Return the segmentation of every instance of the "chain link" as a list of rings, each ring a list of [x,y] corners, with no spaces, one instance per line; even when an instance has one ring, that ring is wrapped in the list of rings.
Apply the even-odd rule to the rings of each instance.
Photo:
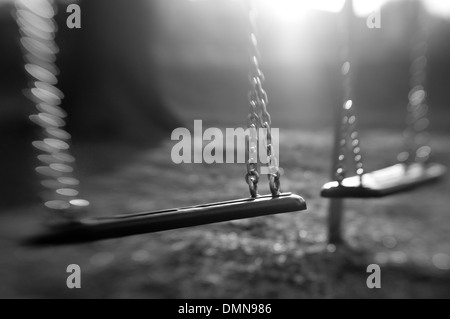
[[[353,16],[353,8],[352,1],[346,1],[345,6],[339,18],[339,29],[342,39],[342,47],[340,57],[342,62],[341,71],[343,86],[343,93],[344,101],[342,106],[339,136],[339,150],[336,170],[335,175],[336,180],[341,183],[347,175],[348,171],[347,164],[348,161],[347,156],[351,156],[355,169],[355,173],[360,179],[360,183],[362,186],[362,177],[364,173],[364,167],[362,159],[359,135],[357,128],[357,118],[353,103],[353,87],[352,70],[350,50],[351,41],[350,40],[350,23]]]
[[[423,8],[414,8],[412,17],[414,32],[411,40],[410,61],[410,91],[408,97],[406,128],[404,132],[406,150],[398,155],[398,160],[407,165],[415,162],[424,163],[428,161],[432,150],[429,144],[429,134],[426,132],[429,125],[427,98],[427,93],[425,87],[426,77],[428,45],[427,40],[427,30],[424,19],[425,14]]]
[[[89,206],[89,202],[79,197],[79,180],[74,177],[74,167],[75,158],[70,154],[71,135],[64,129],[66,113],[60,106],[64,95],[56,86],[58,82],[58,69],[55,62],[58,51],[58,47],[54,39],[57,31],[57,27],[54,17],[55,13],[54,0],[17,0],[16,5],[15,17],[21,33],[20,41],[23,48],[25,63],[25,70],[32,80],[30,87],[26,94],[36,105],[36,113],[30,116],[31,121],[41,127],[42,139],[33,142],[33,146],[40,152],[38,158],[40,165],[35,169],[42,178],[41,183],[46,190],[43,196],[45,206],[53,211],[63,212],[57,216],[72,220],[80,215],[74,213]]]
[[[266,133],[265,140],[265,144],[267,155],[267,160],[269,183],[270,189],[273,196],[278,196],[280,193],[280,176],[277,156],[273,151],[271,128],[271,117],[267,109],[268,103],[268,99],[267,94],[263,87],[265,79],[259,64],[260,57],[260,53],[258,44],[256,18],[257,19],[256,1],[248,0],[248,7],[250,34],[249,38],[250,46],[250,62],[251,66],[249,74],[249,80],[252,88],[248,95],[248,99],[250,107],[250,112],[247,125],[250,130],[250,136],[248,140],[248,147],[249,152],[247,166],[247,171],[246,180],[249,186],[250,193],[252,197],[257,197],[257,184],[259,180],[259,176],[257,172],[257,156],[253,157],[255,150],[257,153],[257,147],[253,150],[253,146],[257,145],[258,140],[257,131],[258,128],[263,128]]]

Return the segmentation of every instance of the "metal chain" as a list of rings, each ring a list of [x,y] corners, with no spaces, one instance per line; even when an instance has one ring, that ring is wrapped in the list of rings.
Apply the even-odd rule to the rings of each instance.
[[[399,161],[407,165],[415,162],[424,163],[428,161],[431,153],[431,148],[429,144],[429,134],[426,132],[429,125],[428,113],[427,94],[425,86],[426,78],[426,71],[428,62],[427,57],[428,50],[427,33],[425,23],[425,10],[420,7],[415,7],[412,16],[413,23],[413,27],[411,43],[410,58],[411,63],[410,68],[410,91],[408,97],[406,128],[404,132],[404,136],[406,140],[406,151],[400,153],[398,157]]]
[[[35,169],[42,179],[41,184],[46,190],[43,196],[45,208],[63,213],[57,215],[71,220],[79,216],[75,212],[88,207],[90,202],[79,197],[79,180],[74,177],[74,167],[75,159],[71,152],[71,135],[64,129],[66,113],[60,106],[64,95],[57,87],[59,70],[56,65],[56,57],[59,50],[55,40],[57,26],[54,19],[55,9],[53,0],[17,0],[16,5],[16,18],[20,31],[25,63],[25,69],[31,80],[29,90],[26,91],[26,96],[36,104],[36,113],[30,116],[30,120],[40,126],[42,133],[42,139],[31,143],[39,152],[38,158],[40,165]]]
[[[350,23],[353,16],[353,8],[352,1],[346,1],[345,6],[339,17],[339,29],[342,39],[341,62],[342,60],[341,72],[343,84],[344,101],[342,107],[340,128],[339,147],[338,159],[335,174],[336,179],[340,184],[347,175],[347,156],[351,156],[355,167],[355,172],[360,180],[362,186],[362,176],[364,173],[364,169],[361,152],[359,134],[357,130],[357,119],[353,103],[353,90],[350,47]]]
[[[268,101],[267,93],[262,86],[265,80],[264,75],[259,65],[260,53],[258,45],[256,20],[257,16],[256,1],[250,0],[247,2],[248,6],[250,33],[249,41],[251,69],[249,75],[250,84],[252,88],[248,95],[248,99],[250,107],[250,113],[248,117],[247,125],[250,131],[250,135],[248,141],[248,156],[246,180],[252,197],[257,197],[257,186],[259,179],[259,175],[257,171],[257,145],[258,137],[256,133],[258,128],[264,128],[266,133],[265,139],[266,145],[269,184],[272,195],[277,197],[280,193],[280,175],[277,156],[273,151],[271,129],[271,117],[267,109]]]

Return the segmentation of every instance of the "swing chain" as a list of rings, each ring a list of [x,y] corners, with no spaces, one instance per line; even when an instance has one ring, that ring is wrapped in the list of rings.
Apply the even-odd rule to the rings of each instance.
[[[259,181],[259,177],[257,160],[258,152],[258,141],[257,126],[256,122],[254,123],[249,123],[249,135],[247,139],[247,159],[248,157],[247,168],[246,181],[249,186],[250,193],[252,197],[256,197],[258,188],[257,186]],[[253,121],[256,121],[256,117],[252,117]]]
[[[21,0],[16,2],[15,17],[21,33],[20,41],[23,48],[25,64],[25,70],[32,80],[32,84],[26,94],[29,99],[36,104],[36,113],[30,116],[31,121],[40,126],[42,133],[42,139],[31,144],[40,152],[38,159],[41,164],[35,169],[42,178],[41,184],[46,190],[44,197],[44,206],[53,211],[63,212],[57,216],[69,220],[80,216],[72,213],[88,206],[89,202],[78,197],[79,192],[78,188],[79,182],[73,175],[75,159],[70,150],[71,138],[70,134],[64,129],[65,123],[64,119],[67,115],[60,105],[64,96],[62,92],[56,87],[58,81],[57,77],[58,69],[55,62],[58,51],[58,47],[55,41],[55,34],[57,29],[54,17],[55,13],[54,0]]]
[[[429,134],[426,132],[429,125],[427,98],[427,93],[425,88],[428,50],[427,33],[425,22],[424,10],[413,11],[414,23],[415,31],[411,42],[410,59],[411,63],[410,68],[410,91],[408,97],[406,128],[404,132],[404,136],[406,140],[406,151],[400,153],[398,157],[399,161],[407,165],[414,162],[423,163],[427,162],[431,153],[431,148],[429,144]],[[419,10],[418,7],[413,10]]]
[[[270,190],[273,196],[277,196],[281,193],[280,188],[280,176],[277,156],[273,151],[272,143],[271,124],[271,116],[267,109],[268,101],[267,94],[263,87],[265,79],[264,75],[259,65],[260,53],[258,45],[256,18],[257,17],[256,4],[254,0],[248,1],[248,8],[250,27],[250,55],[251,69],[249,75],[250,84],[252,88],[248,95],[248,99],[250,107],[250,112],[247,125],[250,131],[250,135],[247,147],[249,151],[246,180],[249,186],[251,197],[257,197],[257,184],[259,179],[259,175],[257,171],[257,128],[263,128],[266,133],[265,142]]]
[[[350,46],[351,42],[350,35],[350,23],[353,16],[353,8],[352,1],[346,1],[345,7],[339,17],[339,30],[341,34],[343,44],[340,56],[342,62],[341,71],[343,85],[344,99],[340,120],[341,119],[338,143],[339,143],[339,149],[335,177],[340,185],[347,175],[347,160],[346,156],[350,153],[355,169],[355,173],[360,179],[360,183],[362,186],[362,177],[364,173],[364,169],[361,152],[359,134],[357,130],[357,118],[353,104],[353,84],[352,69],[350,53]]]

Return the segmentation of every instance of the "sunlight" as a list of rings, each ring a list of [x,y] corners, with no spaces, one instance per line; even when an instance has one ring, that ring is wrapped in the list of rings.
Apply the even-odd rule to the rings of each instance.
[[[450,1],[436,0],[427,0],[423,2],[425,2],[425,6],[426,6],[429,12],[435,15],[447,17],[447,18],[450,17]]]
[[[365,0],[354,0],[353,7],[354,5],[354,12],[356,16],[368,16],[374,12],[375,11],[381,8],[386,2],[391,1],[389,0],[373,0],[369,1]]]
[[[309,12],[313,10],[321,10],[331,12],[339,12],[343,7],[345,0],[262,0],[257,2],[259,2],[281,20],[287,22],[293,22],[304,16]],[[353,0],[354,11],[356,16],[368,16],[376,10],[380,8],[388,2],[393,0]],[[450,2],[441,0],[422,0],[429,12],[435,15],[446,16],[450,16]]]
[[[291,22],[295,21],[304,16],[312,10],[321,10],[333,12],[339,12],[343,6],[344,0],[262,0],[261,5],[265,7],[269,10],[282,21]]]
[[[343,7],[345,0],[264,0],[260,3],[281,20],[287,22],[293,22],[304,16],[309,12],[313,10],[319,10],[331,12],[339,12]],[[365,16],[369,15],[390,0],[374,0],[370,1],[364,0],[354,0],[354,11],[357,16]]]

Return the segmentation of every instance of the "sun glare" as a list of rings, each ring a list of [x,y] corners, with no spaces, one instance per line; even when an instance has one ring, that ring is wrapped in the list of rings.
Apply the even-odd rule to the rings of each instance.
[[[333,12],[339,12],[343,5],[344,0],[263,0],[258,2],[258,4],[265,7],[266,10],[270,11],[273,15],[277,16],[281,20],[287,22],[293,22],[303,17],[311,11],[314,10],[321,10]]]
[[[281,20],[288,22],[296,21],[297,20],[313,10],[319,10],[331,12],[339,12],[342,8],[346,0],[262,0],[260,3],[269,10]],[[366,16],[378,9],[389,0],[354,0],[354,11],[357,16]]]
[[[290,22],[295,21],[304,16],[309,12],[313,10],[320,10],[332,12],[339,12],[342,8],[346,0],[262,0],[258,1],[280,19],[286,22]],[[360,16],[367,16],[383,6],[387,2],[393,0],[354,0],[353,2],[355,15]],[[436,15],[446,16],[450,16],[450,1],[438,0],[422,0],[429,12]]]
[[[447,18],[450,17],[450,1],[438,0],[427,0],[426,2],[425,0],[425,5],[429,11],[431,13],[435,15],[447,17]]]
[[[374,12],[375,11],[381,8],[385,3],[389,1],[390,0],[372,0],[370,1],[366,0],[354,0],[353,7],[354,5],[354,12],[356,16],[368,16]]]

